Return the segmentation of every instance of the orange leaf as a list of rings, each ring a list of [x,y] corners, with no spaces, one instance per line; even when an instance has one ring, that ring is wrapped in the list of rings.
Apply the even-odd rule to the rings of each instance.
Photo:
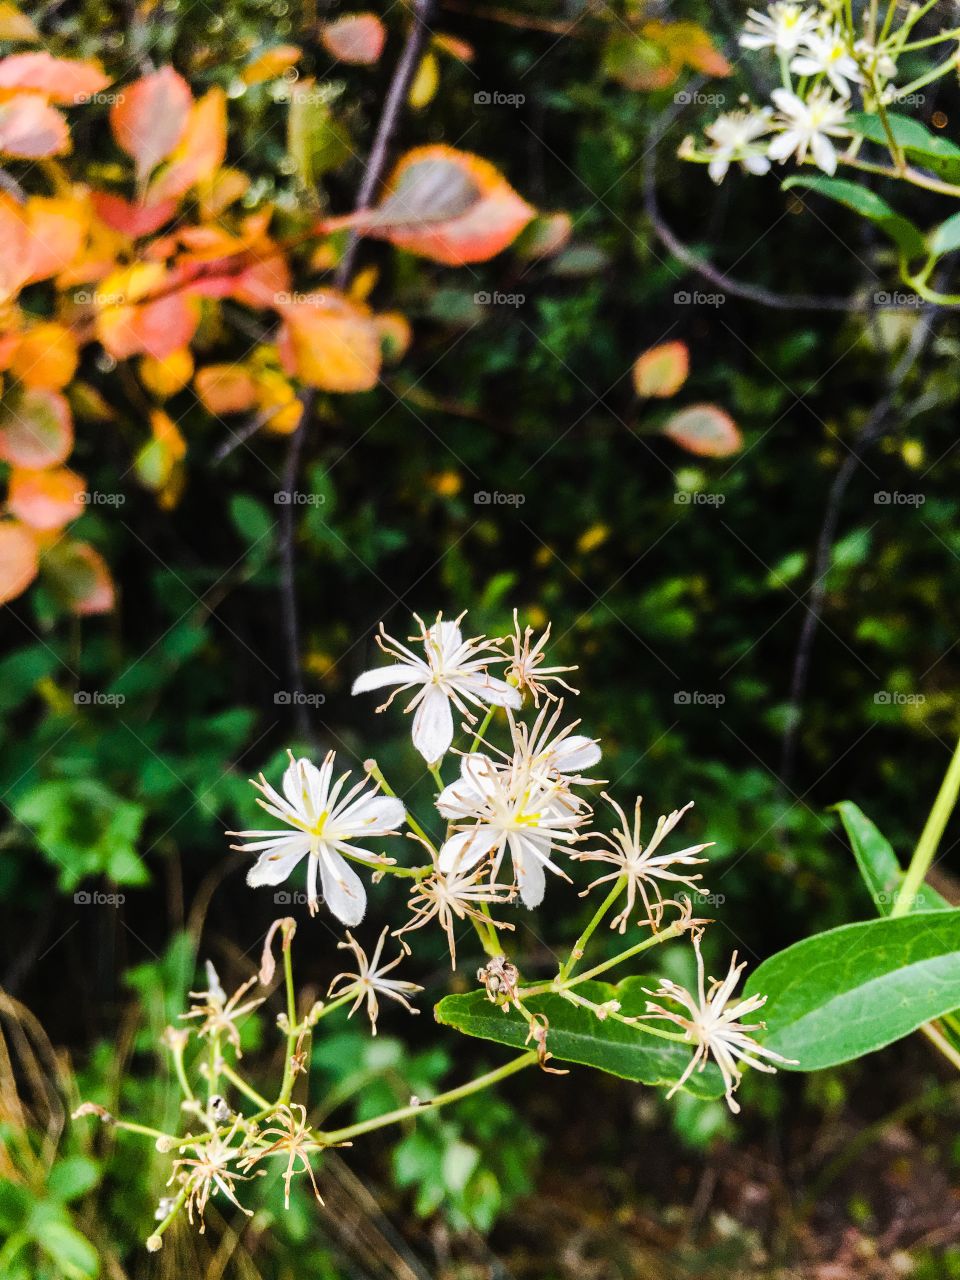
[[[143,354],[162,360],[178,349],[189,345],[199,321],[198,303],[181,292],[161,293],[169,282],[164,266],[159,263],[142,263],[109,275],[100,285],[97,296],[102,302],[96,318],[97,336],[109,353],[118,359]],[[140,298],[159,294],[155,301],[138,302]]]
[[[77,541],[61,541],[44,554],[42,562],[44,577],[61,603],[75,616],[87,616],[110,612],[115,606],[115,590],[110,572],[102,556],[89,543]]]
[[[475,51],[473,46],[463,39],[446,34],[440,33],[433,36],[432,43],[435,48],[463,62],[472,61],[475,56]]]
[[[40,530],[58,530],[81,514],[86,482],[79,476],[65,467],[41,470],[14,468],[10,474],[7,504],[9,511],[32,528]]]
[[[377,208],[330,220],[318,227],[323,232],[351,226],[364,234],[388,240],[402,249],[451,266],[488,260],[509,245],[536,213],[514,190],[492,164],[475,155],[440,144],[412,149],[401,159],[388,182],[386,196]]]
[[[639,396],[668,398],[676,393],[686,380],[689,372],[689,352],[686,344],[679,340],[658,345],[641,354],[634,363],[632,373],[635,390]]]
[[[14,520],[0,521],[0,604],[5,603],[22,593],[34,579],[38,571],[38,552],[36,540],[31,530]]]
[[[145,356],[140,363],[140,377],[145,387],[161,399],[166,399],[180,390],[189,382],[194,370],[193,358],[189,346],[174,351],[164,358],[159,360],[151,356]]]
[[[191,91],[186,81],[171,66],[166,66],[141,78],[123,92],[110,110],[110,122],[114,137],[119,147],[135,160],[137,177],[141,181],[151,173],[158,163],[169,155],[180,141],[185,130],[193,102]]]
[[[94,191],[91,195],[92,204],[99,218],[111,228],[133,239],[152,234],[173,217],[177,209],[177,201],[173,199],[154,204],[133,203],[116,194]]]
[[[56,392],[43,390],[28,390],[19,395],[6,397],[0,409],[0,460],[20,468],[41,469],[63,463],[73,448],[73,428],[71,410],[65,398]]]
[[[89,213],[81,200],[68,197],[31,197],[25,206],[28,229],[26,257],[29,269],[26,283],[32,283],[61,273],[73,263],[85,245],[89,226]]]
[[[33,159],[66,153],[70,148],[70,138],[66,122],[62,115],[42,98],[34,94],[24,94],[0,103],[0,152],[18,158]]]
[[[21,89],[33,91],[52,101],[66,105],[75,105],[83,103],[110,83],[110,78],[104,75],[96,63],[54,57],[46,51],[12,55],[0,61],[0,89]]]
[[[253,85],[277,78],[289,67],[294,65],[302,55],[302,51],[297,45],[285,44],[265,50],[244,68],[240,76],[246,85]]]
[[[197,395],[208,412],[216,416],[247,411],[253,407],[257,399],[257,385],[251,373],[241,365],[220,364],[208,366],[197,371],[194,380]]]
[[[348,64],[365,65],[376,63],[381,55],[386,37],[386,31],[381,20],[373,13],[347,14],[323,26],[320,33],[321,40],[328,52],[337,59]]]
[[[176,464],[182,461],[186,453],[186,442],[176,425],[168,415],[161,410],[153,410],[150,415],[152,438],[139,452],[135,461],[136,472],[142,484],[155,491],[163,491],[172,481]]]
[[[226,152],[227,121],[226,116],[226,99],[222,89],[214,87],[191,108],[183,136],[170,158],[169,166],[158,174],[147,192],[147,203],[154,204],[170,198],[179,198],[202,179],[212,179],[216,171],[223,163]]]
[[[690,453],[711,457],[727,457],[739,451],[743,443],[742,436],[735,422],[726,412],[711,404],[697,404],[686,408],[671,416],[662,429],[663,433]]]
[[[0,40],[12,42],[32,43],[40,39],[39,34],[31,19],[22,13],[15,4],[5,0],[0,0]]]
[[[376,326],[366,308],[332,291],[309,295],[308,301],[281,305],[277,309],[283,321],[279,347],[282,365],[288,374],[298,376],[304,383],[329,392],[355,392],[368,390],[377,384],[381,362],[380,340]]]
[[[58,390],[67,385],[75,373],[78,361],[77,342],[70,330],[55,322],[47,322],[35,326],[23,335],[10,366],[13,373],[26,387]]]
[[[0,306],[15,297],[29,276],[29,226],[23,208],[10,196],[0,192]]]

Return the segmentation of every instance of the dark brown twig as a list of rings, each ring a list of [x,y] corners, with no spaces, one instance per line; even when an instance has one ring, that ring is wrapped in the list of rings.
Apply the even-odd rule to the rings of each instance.
[[[292,499],[297,483],[306,435],[311,426],[316,396],[314,389],[306,388],[300,394],[303,411],[299,425],[292,435],[283,468],[281,486],[289,499],[280,511],[280,569],[281,621],[287,657],[288,677],[297,735],[306,740],[310,735],[310,719],[304,697],[301,636],[296,588],[296,506]],[[429,33],[428,24],[435,8],[435,0],[414,0],[409,31],[390,83],[357,196],[356,210],[370,208],[383,177],[391,144]],[[351,276],[359,243],[359,235],[353,230],[335,274],[334,283],[339,290],[345,288]]]

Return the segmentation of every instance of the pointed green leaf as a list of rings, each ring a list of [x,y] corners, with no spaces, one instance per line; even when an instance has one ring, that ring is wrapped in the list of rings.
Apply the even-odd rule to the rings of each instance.
[[[768,995],[762,1015],[766,1022],[765,1046],[797,1062],[793,1070],[812,1071],[850,1061],[902,1038],[926,1022],[960,1008],[960,910],[942,910],[850,924],[807,938],[766,960],[750,976],[744,993]]]
[[[548,1020],[547,1050],[559,1061],[591,1066],[622,1078],[650,1085],[670,1085],[676,1082],[690,1062],[691,1048],[683,1043],[658,1038],[611,1018],[599,1020],[592,1011],[573,1004],[556,994],[546,994],[523,1002],[531,1012],[543,1014]],[[506,1013],[490,1001],[482,990],[466,994],[446,996],[434,1009],[436,1020],[469,1035],[518,1048],[529,1047],[527,1022],[511,1007]],[[598,1004],[617,999],[625,1016],[634,1016],[645,1011],[646,994],[643,988],[655,989],[656,981],[634,976],[615,986],[600,982],[585,982],[577,986],[577,993]],[[697,1097],[716,1098],[723,1095],[722,1079],[712,1063],[702,1072],[694,1072],[683,1087]]]
[[[956,213],[934,228],[930,233],[928,239],[928,247],[931,255],[937,258],[960,248],[960,213]]]
[[[834,200],[871,221],[893,241],[904,256],[910,258],[926,256],[926,245],[921,231],[904,217],[896,213],[884,199],[860,184],[843,179],[821,176],[816,177],[794,176],[787,179],[782,185],[784,190],[797,188],[811,190]]]
[[[904,874],[892,846],[857,805],[849,801],[842,801],[834,807],[840,816],[862,875],[878,914],[888,916],[891,912]],[[909,909],[913,911],[927,911],[950,907],[948,901],[928,885],[921,885],[915,902]]]
[[[960,148],[948,139],[930,132],[921,122],[913,117],[887,112],[886,120],[895,141],[909,158],[950,181],[960,180]],[[889,150],[887,132],[879,116],[866,113],[854,113],[848,120],[850,127],[869,141]]]

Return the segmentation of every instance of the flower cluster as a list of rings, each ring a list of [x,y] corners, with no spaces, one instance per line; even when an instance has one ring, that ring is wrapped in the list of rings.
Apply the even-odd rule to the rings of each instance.
[[[124,1121],[89,1103],[76,1112],[155,1138],[159,1150],[173,1153],[168,1189],[160,1201],[148,1249],[156,1250],[179,1213],[200,1224],[212,1199],[249,1213],[239,1196],[272,1165],[280,1165],[287,1205],[297,1174],[320,1196],[311,1160],[316,1152],[483,1089],[523,1066],[564,1074],[564,1049],[550,1022],[572,1011],[589,1039],[615,1032],[657,1049],[657,1077],[676,1091],[710,1066],[713,1097],[723,1092],[732,1111],[745,1065],[769,1072],[786,1060],[753,1038],[763,1024],[743,1021],[762,1006],[765,996],[734,997],[743,966],[733,957],[725,980],[706,985],[699,940],[707,921],[693,917],[694,901],[705,901],[701,872],[705,841],[672,852],[668,844],[692,804],[659,816],[648,839],[641,837],[641,799],[633,801],[633,819],[615,797],[600,792],[613,817],[612,831],[597,830],[589,790],[600,785],[601,746],[566,711],[575,690],[562,679],[574,668],[549,664],[549,627],[538,637],[515,616],[511,636],[464,638],[460,623],[437,618],[405,645],[380,629],[379,646],[392,661],[358,677],[353,692],[386,688],[411,691],[412,741],[436,787],[430,812],[415,816],[371,758],[353,780],[329,752],[320,764],[291,755],[277,790],[262,774],[253,784],[274,827],[241,831],[236,849],[256,856],[247,878],[252,887],[281,884],[304,863],[309,914],[324,908],[346,930],[338,947],[354,957],[350,969],[332,978],[324,1001],[296,996],[291,953],[297,921],[286,916],[266,928],[260,969],[228,995],[213,964],[206,963],[207,985],[162,1040],[173,1059],[188,1127],[182,1137]],[[465,934],[484,954],[474,993],[451,999],[494,1003],[510,1021],[521,1057],[464,1085],[337,1129],[321,1131],[294,1091],[309,1092],[311,1046],[325,1018],[365,1012],[374,1036],[381,1013],[399,1006],[412,1014],[422,986],[394,972],[413,956],[411,941],[432,924],[444,934],[452,967]],[[572,882],[582,863],[601,863],[601,874],[582,890],[599,904],[550,981],[531,984],[522,973],[522,956],[508,954],[511,909],[538,908],[550,880]],[[667,979],[626,1012],[618,988],[597,985],[597,975],[673,938],[692,940],[699,978],[695,993]],[[277,938],[281,941],[286,1006],[275,1022],[285,1041],[282,1080],[275,1091],[261,1091],[241,1072],[241,1027],[275,990]],[[408,886],[406,921],[382,926],[370,956],[353,932],[367,913],[365,870],[374,885],[389,875]],[[591,939],[605,922],[615,950],[628,929],[641,931],[618,954],[577,972]],[[411,866],[403,848],[427,859]],[[392,959],[385,954],[391,935],[398,944]],[[464,736],[455,748],[458,715]],[[266,995],[250,994],[258,981]]]
[[[913,28],[930,6],[911,5],[899,25],[894,22],[897,7],[891,4],[883,26],[879,26],[875,6],[863,6],[863,28],[856,28],[850,6],[835,0],[803,5],[792,0],[776,0],[763,12],[751,8],[738,41],[744,49],[766,55],[778,84],[770,93],[770,104],[758,106],[745,98],[739,110],[723,114],[705,127],[708,146],[700,146],[691,136],[685,139],[679,152],[683,158],[707,164],[711,180],[720,184],[733,162],[749,174],[767,174],[773,162],[808,162],[832,176],[840,163],[854,163],[862,138],[853,119],[855,97],[865,111],[882,115],[889,104],[910,99],[911,93],[945,71],[940,67],[905,84],[895,84],[901,58],[918,48],[956,38],[957,33],[943,33],[926,41],[910,41]],[[837,152],[841,140],[846,150]]]

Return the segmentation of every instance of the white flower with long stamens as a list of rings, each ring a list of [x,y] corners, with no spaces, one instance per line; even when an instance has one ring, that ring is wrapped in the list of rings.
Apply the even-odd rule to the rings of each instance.
[[[512,768],[515,775],[541,779],[550,783],[559,781],[567,786],[580,785],[595,785],[597,780],[584,777],[583,772],[598,764],[602,754],[597,740],[573,732],[581,722],[576,720],[558,731],[556,727],[565,705],[560,701],[554,706],[547,705],[541,710],[532,726],[517,722],[511,711],[507,713],[513,748]]]
[[[850,83],[861,84],[863,78],[856,61],[849,49],[843,31],[837,27],[830,27],[805,34],[799,51],[790,63],[790,70],[801,76],[825,75],[841,98],[850,97]]]
[[[656,999],[667,999],[686,1008],[688,1015],[672,1011],[652,1001],[647,1001],[647,1016],[668,1020],[682,1029],[688,1042],[697,1046],[690,1062],[667,1096],[673,1096],[695,1069],[703,1070],[711,1055],[719,1067],[724,1083],[726,1100],[732,1112],[738,1113],[740,1108],[733,1095],[743,1077],[740,1063],[768,1073],[777,1071],[773,1063],[790,1064],[794,1062],[757,1043],[750,1033],[764,1029],[764,1022],[745,1023],[740,1020],[755,1012],[765,1004],[767,996],[758,994],[729,1003],[746,962],[737,963],[737,954],[733,954],[727,976],[722,980],[711,979],[709,988],[705,988],[704,968],[698,934],[693,934],[698,972],[698,987],[695,995],[671,980],[662,978],[658,990],[648,993]]]
[[[236,1021],[263,1003],[265,997],[256,998],[241,1004],[242,997],[257,981],[257,974],[240,986],[231,997],[227,998],[213,963],[208,959],[205,964],[208,987],[207,991],[189,992],[190,997],[201,1002],[186,1013],[179,1015],[181,1019],[203,1018],[198,1034],[202,1038],[208,1038],[218,1035],[225,1035],[235,1050],[238,1058],[242,1056],[239,1031],[236,1025]]]
[[[399,799],[378,794],[378,787],[365,777],[342,795],[350,772],[345,772],[335,782],[333,775],[335,753],[329,752],[319,769],[308,760],[291,758],[282,780],[282,796],[262,777],[254,784],[265,798],[257,800],[268,814],[291,827],[292,831],[254,830],[227,833],[249,842],[231,848],[261,854],[247,876],[247,884],[255,887],[283,883],[302,859],[308,857],[307,882],[308,904],[312,915],[318,910],[318,872],[324,901],[333,914],[345,925],[355,926],[362,920],[366,906],[366,891],[358,874],[349,866],[345,856],[375,867],[391,861],[355,842],[395,834],[405,818],[405,807]]]
[[[795,3],[775,3],[770,5],[766,14],[754,9],[748,10],[748,18],[739,39],[740,46],[754,51],[770,47],[780,54],[788,55],[794,52],[806,35],[816,30],[817,20],[816,9]]]
[[[845,102],[832,97],[829,88],[822,87],[811,92],[805,101],[786,89],[775,89],[771,95],[780,114],[775,123],[782,131],[769,143],[768,152],[770,159],[782,162],[792,155],[802,163],[810,152],[816,165],[831,176],[837,168],[837,153],[830,138],[847,136]]]
[[[407,690],[419,688],[405,710],[415,712],[412,735],[414,745],[430,766],[439,761],[451,747],[454,731],[453,707],[472,725],[476,718],[469,708],[494,705],[519,708],[522,700],[519,690],[488,673],[487,668],[491,662],[504,662],[504,656],[484,636],[464,640],[459,625],[464,613],[455,622],[444,622],[440,614],[429,629],[418,616],[414,615],[421,634],[410,639],[424,644],[424,657],[387,635],[382,626],[377,642],[387,655],[399,660],[394,664],[366,672],[357,678],[352,687],[353,695],[394,685],[399,686],[378,711],[384,711],[397,695]]]
[[[189,1222],[193,1225],[195,1211],[200,1220],[200,1235],[204,1234],[205,1227],[204,1216],[210,1197],[219,1192],[249,1218],[253,1213],[237,1200],[235,1183],[249,1178],[230,1166],[242,1153],[242,1146],[230,1145],[239,1125],[239,1119],[228,1134],[224,1136],[215,1134],[192,1145],[195,1156],[184,1156],[174,1161],[170,1183],[179,1182],[186,1193],[186,1205]]]
[[[306,1117],[306,1110],[301,1104],[280,1104],[267,1121],[267,1127],[260,1130],[257,1136],[260,1142],[269,1142],[268,1146],[255,1148],[241,1160],[239,1167],[245,1170],[253,1169],[261,1160],[278,1155],[287,1157],[287,1163],[283,1178],[285,1190],[285,1208],[290,1209],[290,1185],[295,1174],[302,1171],[308,1174],[316,1200],[322,1205],[322,1199],[310,1161],[310,1155],[321,1150],[323,1146],[314,1139]]]
[[[532,775],[525,769],[498,769],[492,758],[472,753],[462,758],[461,778],[445,787],[436,800],[438,810],[459,828],[443,843],[438,862],[442,872],[468,870],[488,855],[492,860],[491,882],[496,880],[505,853],[509,850],[520,898],[529,909],[538,905],[544,897],[546,868],[566,879],[570,879],[551,859],[551,854],[581,839],[577,829],[588,818],[565,784]]]
[[[403,950],[395,960],[381,966],[380,961],[385,941],[389,933],[389,927],[385,927],[380,936],[372,957],[368,960],[364,950],[348,931],[346,935],[348,941],[338,943],[338,949],[352,949],[357,959],[358,969],[356,973],[342,973],[333,979],[328,992],[328,997],[356,995],[356,999],[347,1016],[351,1017],[365,1000],[373,1035],[377,1034],[377,1020],[379,1013],[378,996],[382,995],[401,1004],[414,1015],[420,1012],[408,1002],[406,996],[422,991],[423,987],[408,981],[389,978],[385,976],[399,965],[407,953]]]
[[[436,869],[433,873],[418,881],[411,893],[408,904],[413,916],[407,924],[393,932],[393,936],[399,939],[406,951],[410,949],[402,935],[422,928],[435,918],[447,937],[452,969],[456,969],[455,922],[470,919],[485,925],[488,919],[480,908],[484,905],[505,904],[516,894],[515,886],[491,884],[483,880],[488,868],[482,863],[465,871],[455,868],[446,873]],[[513,930],[513,924],[500,921],[491,921],[498,928]]]
[[[703,129],[712,144],[705,154],[709,156],[708,173],[714,183],[719,184],[725,176],[731,163],[738,162],[745,171],[755,175],[763,175],[769,171],[770,165],[766,143],[761,144],[757,141],[771,130],[772,113],[768,107],[757,110],[728,112],[719,116]]]
[[[692,806],[693,802],[658,819],[655,829],[645,848],[641,840],[641,797],[636,798],[632,829],[620,804],[605,793],[601,793],[619,817],[620,825],[611,835],[599,833],[599,837],[608,847],[573,854],[577,860],[610,863],[614,869],[593,882],[580,896],[585,896],[596,887],[622,878],[626,879],[626,902],[621,912],[611,920],[611,926],[623,933],[635,908],[637,894],[642,900],[653,929],[658,929],[665,903],[660,882],[683,885],[691,894],[702,892],[702,876],[685,869],[707,862],[697,855],[711,846],[712,842],[692,846],[674,853],[656,853],[663,840],[669,835]]]
[[[505,672],[506,681],[523,692],[529,692],[536,708],[540,706],[539,700],[541,693],[550,701],[558,696],[546,686],[551,683],[556,684],[576,696],[580,692],[561,679],[563,675],[577,670],[577,666],[542,666],[546,659],[545,647],[552,631],[550,622],[537,642],[532,644],[533,628],[528,626],[521,632],[517,609],[514,613],[514,633],[507,639],[510,645],[509,664]]]

